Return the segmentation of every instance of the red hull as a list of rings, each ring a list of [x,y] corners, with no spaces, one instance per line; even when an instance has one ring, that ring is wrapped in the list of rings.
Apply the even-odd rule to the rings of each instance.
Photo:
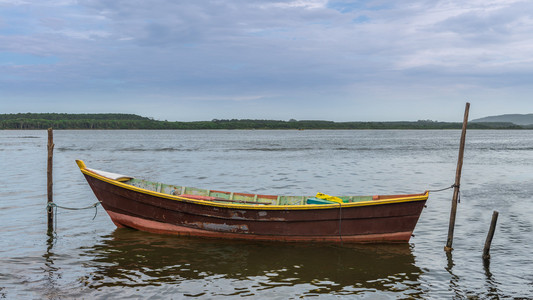
[[[128,227],[143,231],[160,234],[168,234],[182,236],[192,236],[212,238],[219,238],[262,241],[302,242],[340,242],[353,243],[386,242],[408,242],[413,232],[401,232],[378,234],[352,235],[334,236],[298,236],[276,235],[237,234],[235,233],[209,231],[154,221],[117,213],[111,211],[107,211],[113,222],[119,227]]]
[[[410,197],[386,196],[379,198],[391,200],[378,200],[360,204],[348,203],[342,205],[270,206],[253,206],[226,204],[216,204],[198,200],[190,200],[133,187],[82,168],[82,171],[95,194],[117,227],[128,227],[148,232],[186,236],[199,236],[203,237],[271,241],[304,242],[349,242],[358,243],[381,242],[408,242],[429,194],[405,195]]]

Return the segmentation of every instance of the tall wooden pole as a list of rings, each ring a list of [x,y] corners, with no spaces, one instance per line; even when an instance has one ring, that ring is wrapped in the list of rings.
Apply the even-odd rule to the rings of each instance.
[[[448,237],[446,246],[444,248],[445,251],[452,251],[453,237],[456,216],[457,204],[459,196],[459,192],[461,175],[464,153],[465,142],[466,136],[466,132],[468,121],[470,103],[467,102],[465,108],[460,144],[456,173],[452,203],[449,225]]]
[[[53,166],[53,150],[54,146],[53,139],[53,129],[49,127],[48,132],[48,145],[47,174],[47,196],[48,194],[47,201],[48,204],[47,209],[47,218],[48,232],[49,234],[53,232],[53,220],[54,222],[53,207],[49,204],[53,202],[53,178],[52,174]]]

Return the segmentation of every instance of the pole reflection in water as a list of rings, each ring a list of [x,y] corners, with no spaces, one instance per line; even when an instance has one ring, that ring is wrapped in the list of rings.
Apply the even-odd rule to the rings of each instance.
[[[420,297],[423,292],[418,281],[421,271],[415,264],[409,244],[389,245],[343,245],[264,243],[175,237],[150,234],[128,229],[117,229],[101,243],[81,250],[83,256],[91,257],[85,267],[95,269],[91,274],[79,279],[91,290],[114,286],[159,286],[170,285],[187,295],[193,296],[204,295],[256,295],[262,291],[275,288],[278,292],[283,291],[283,287],[295,287],[305,295],[329,293],[346,294],[355,294],[367,292],[386,293],[391,292],[404,294],[411,297]],[[229,286],[216,288],[210,285],[211,281],[218,283],[223,279],[228,279]]]
[[[487,296],[494,299],[495,298],[499,298],[499,291],[497,287],[498,283],[494,280],[492,273],[490,271],[490,260],[488,259],[484,259],[483,261],[483,265],[485,273],[486,279],[487,292]]]
[[[459,299],[464,296],[461,287],[459,286],[460,282],[460,277],[453,273],[453,268],[455,264],[453,260],[453,256],[451,251],[445,251],[447,259],[447,265],[445,269],[450,275],[449,289],[453,291],[455,296],[454,298]]]
[[[59,297],[60,289],[58,288],[59,284],[57,282],[61,277],[60,271],[59,273],[60,268],[54,265],[54,261],[55,255],[53,251],[54,241],[55,243],[55,237],[53,232],[49,232],[48,234],[46,251],[43,255],[44,261],[44,265],[43,270],[45,274],[45,278],[44,283],[45,287],[46,295],[49,299],[54,299]]]

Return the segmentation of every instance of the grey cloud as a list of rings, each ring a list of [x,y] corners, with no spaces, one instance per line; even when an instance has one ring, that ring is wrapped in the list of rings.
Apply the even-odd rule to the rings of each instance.
[[[3,71],[17,76],[17,82],[0,80],[1,91],[11,91],[14,95],[25,86],[32,86],[24,93],[80,93],[89,95],[99,93],[130,93],[138,95],[162,95],[166,99],[176,95],[193,99],[258,99],[262,96],[297,99],[295,105],[333,94],[344,99],[373,98],[383,94],[399,96],[410,88],[426,91],[431,89],[450,90],[463,83],[482,89],[493,87],[498,80],[502,86],[525,85],[523,78],[531,73],[530,51],[531,43],[530,5],[522,3],[511,4],[491,2],[487,4],[464,3],[460,1],[368,1],[356,6],[344,1],[323,5],[319,0],[303,6],[301,1],[188,1],[80,0],[77,4],[32,10],[31,19],[38,20],[39,26],[26,33],[0,36],[0,50],[59,57],[55,65],[23,67],[3,67]],[[365,22],[353,22],[363,15]]]
[[[483,10],[468,11],[435,24],[433,30],[452,32],[458,34],[465,40],[470,39],[477,43],[482,42],[493,43],[504,42],[523,32],[529,32],[533,24],[531,20],[531,13],[533,10],[533,5],[528,2],[518,3],[498,8]]]

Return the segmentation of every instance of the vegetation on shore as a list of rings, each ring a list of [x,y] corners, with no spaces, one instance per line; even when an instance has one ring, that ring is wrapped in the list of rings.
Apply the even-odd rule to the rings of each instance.
[[[161,121],[132,114],[73,114],[51,113],[20,113],[16,114],[0,114],[0,129],[45,129],[49,128],[60,129],[181,129],[185,130],[198,129],[291,129],[295,130],[302,129],[458,129],[462,128],[462,123],[450,122],[440,122],[428,120],[397,122],[339,122],[316,120],[304,120],[298,121],[292,119],[288,121],[274,120],[262,120],[240,119],[223,120],[215,119],[210,121],[178,122]],[[528,127],[521,126],[506,122],[498,123],[470,123],[468,127],[472,129],[523,129]]]

